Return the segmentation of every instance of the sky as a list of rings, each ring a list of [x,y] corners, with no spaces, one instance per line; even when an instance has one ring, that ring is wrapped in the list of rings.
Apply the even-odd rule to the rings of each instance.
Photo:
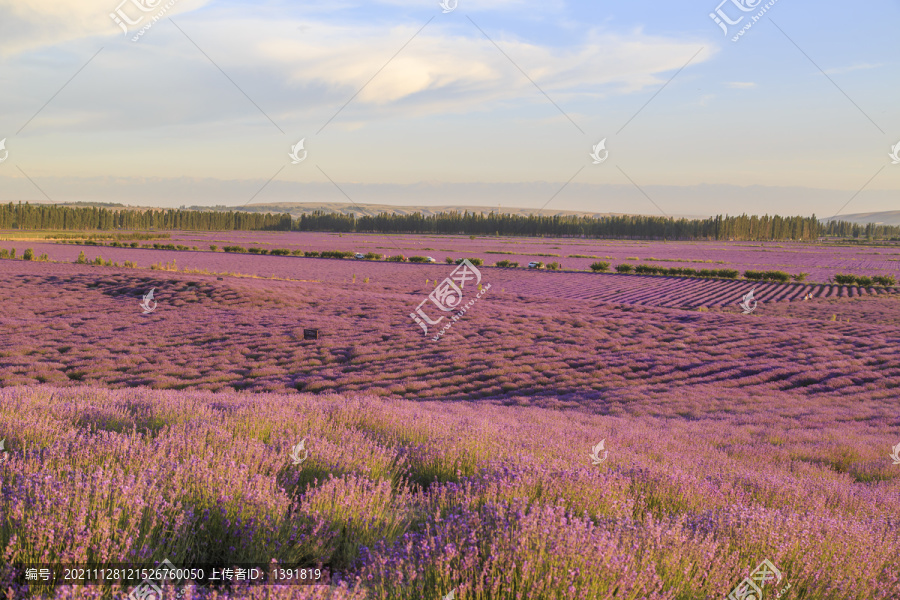
[[[900,0],[871,0],[862,11],[846,3],[787,0],[714,0],[593,2],[494,0],[411,0],[272,2],[197,0],[0,0],[0,197],[0,202],[99,201],[148,206],[215,205],[237,206],[266,202],[338,202],[416,205],[457,204],[664,215],[763,214],[831,215],[898,209],[900,166],[889,156],[900,141],[895,30],[900,18]]]

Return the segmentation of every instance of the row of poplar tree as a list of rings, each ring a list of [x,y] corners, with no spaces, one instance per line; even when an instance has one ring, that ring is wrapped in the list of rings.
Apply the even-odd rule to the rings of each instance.
[[[376,216],[359,216],[318,211],[295,218],[286,213],[279,214],[233,210],[159,209],[140,210],[111,207],[81,207],[20,203],[0,205],[0,229],[55,230],[257,230],[488,235],[690,240],[815,240],[823,236],[861,239],[900,239],[900,227],[873,224],[863,225],[842,221],[821,222],[814,216],[719,216],[702,219],[694,219],[628,215],[600,216],[559,215],[551,216],[464,212],[447,212],[430,215],[382,213]]]

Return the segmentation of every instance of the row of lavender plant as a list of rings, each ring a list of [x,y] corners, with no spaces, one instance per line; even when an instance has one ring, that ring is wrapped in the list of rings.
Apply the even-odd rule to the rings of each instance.
[[[695,269],[684,267],[665,268],[652,265],[621,263],[614,268],[619,274],[664,275],[672,277],[692,277],[738,279],[739,271],[735,269]],[[246,253],[258,255],[295,256],[322,258],[353,258],[353,252],[335,251],[308,251],[280,249],[269,250],[254,248],[247,249],[239,246],[225,246],[225,252]],[[894,286],[896,282],[894,276],[862,276],[838,274],[828,280],[841,285],[869,288],[874,285],[883,287]],[[804,282],[809,274],[804,272],[792,275],[782,271],[762,271],[746,270],[743,275],[745,280],[785,283],[789,281]],[[365,261],[382,260],[389,262],[402,262],[423,263],[428,262],[428,257],[414,256],[408,258],[403,255],[387,256],[369,252],[364,257]],[[88,264],[120,267],[118,261],[106,260],[99,256],[89,262],[82,250],[75,261],[78,264]],[[152,264],[149,268],[157,270],[177,271],[176,260],[164,264],[160,262]],[[188,246],[153,243],[153,249],[188,251]],[[609,262],[596,262],[589,265],[593,272],[608,272],[610,267]],[[46,253],[35,259],[33,249],[27,248],[24,254],[24,260],[50,261]],[[516,268],[519,263],[501,259],[494,266],[504,268]],[[16,258],[16,251],[14,247],[9,253],[4,249],[0,249],[0,258]],[[558,262],[552,262],[545,266],[553,271],[564,270]],[[482,266],[485,261],[476,257],[469,257],[468,261],[477,266]],[[126,260],[122,266],[129,268],[137,268],[136,261]],[[447,264],[458,264],[464,260],[446,257]],[[125,248],[127,244],[112,242],[109,246]],[[544,263],[538,261],[535,266],[540,270],[545,267]],[[211,244],[210,248],[214,253],[219,247]],[[137,248],[137,242],[132,242],[130,247]],[[104,245],[93,241],[91,245]],[[144,244],[143,248],[151,248],[149,244]],[[814,293],[805,290],[804,295]],[[75,243],[69,241],[56,243]]]

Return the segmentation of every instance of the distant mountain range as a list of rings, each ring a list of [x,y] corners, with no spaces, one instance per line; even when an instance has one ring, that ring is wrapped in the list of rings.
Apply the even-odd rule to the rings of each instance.
[[[617,214],[685,217],[741,214],[830,217],[838,212],[889,211],[900,208],[897,191],[870,189],[864,191],[781,186],[713,184],[663,185],[643,182],[599,183],[548,181],[507,182],[422,182],[399,184],[340,181],[339,186],[329,181],[296,181],[273,179],[222,180],[207,178],[107,178],[47,177],[41,183],[58,203],[82,202],[86,205],[120,203],[133,207],[175,208],[181,206],[211,210],[286,210],[296,215],[310,209],[334,209],[361,214],[383,210],[402,212],[419,209],[427,212],[455,207],[487,212],[500,210],[505,213],[528,214],[540,208],[549,209],[544,214]],[[0,175],[0,202],[28,200],[33,203],[47,200],[26,178]],[[865,218],[882,219],[874,214]]]
[[[839,215],[826,220],[835,220],[863,224],[873,223],[881,225],[887,225],[896,226],[900,225],[900,209],[893,211],[889,211],[862,213],[858,213]]]

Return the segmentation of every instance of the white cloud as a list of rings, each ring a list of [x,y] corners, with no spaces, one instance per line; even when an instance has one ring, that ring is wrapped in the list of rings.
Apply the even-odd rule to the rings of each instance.
[[[582,44],[560,49],[498,35],[494,40],[515,65],[473,28],[471,36],[448,32],[437,25],[424,30],[360,92],[357,102],[379,106],[414,99],[414,106],[402,104],[397,108],[407,113],[470,111],[495,100],[515,98],[535,94],[534,86],[519,70],[516,65],[546,92],[592,94],[629,93],[665,83],[663,75],[676,71],[697,49],[693,43],[634,32],[630,34],[592,33]],[[387,36],[381,28],[360,26],[352,28],[321,24],[308,30],[304,40],[275,31],[254,48],[250,40],[242,48],[251,48],[244,59],[283,65],[292,85],[321,87],[347,97],[358,91],[417,30],[415,26],[396,27]],[[711,57],[713,51],[705,50],[693,62],[697,64]]]
[[[727,84],[729,88],[736,89],[747,89],[756,87],[756,82],[728,82]]]
[[[423,29],[381,72],[384,65],[423,25],[417,22],[386,29],[382,23],[334,21],[313,5],[301,15],[286,17],[284,11],[264,8],[250,17],[246,12],[212,5],[199,16],[178,21],[200,48],[276,122],[321,120],[359,92],[334,126],[392,116],[455,114],[508,108],[511,102],[546,103],[530,81],[469,22],[436,20]],[[106,36],[123,42],[109,47],[72,83],[35,124],[69,130],[81,127],[93,130],[228,122],[260,116],[242,96],[172,24],[160,24],[138,44],[123,41],[122,32],[109,16],[123,0],[0,0],[0,27],[10,29],[1,52],[12,54],[82,38]],[[560,48],[537,43],[485,27],[485,31],[526,74],[567,111],[566,102],[632,93],[660,86],[696,52],[699,45],[682,39],[644,34],[640,29],[625,34],[594,30]],[[60,77],[23,59],[8,62],[12,79],[36,82],[13,95],[0,89],[0,100],[26,119],[33,106],[52,95]],[[84,47],[52,68],[73,72],[94,52]],[[179,0],[169,15],[199,8],[212,0]],[[705,49],[691,62],[694,67],[712,57],[713,50]],[[484,7],[511,8],[516,1],[481,2]],[[141,0],[125,0],[128,11]]]

